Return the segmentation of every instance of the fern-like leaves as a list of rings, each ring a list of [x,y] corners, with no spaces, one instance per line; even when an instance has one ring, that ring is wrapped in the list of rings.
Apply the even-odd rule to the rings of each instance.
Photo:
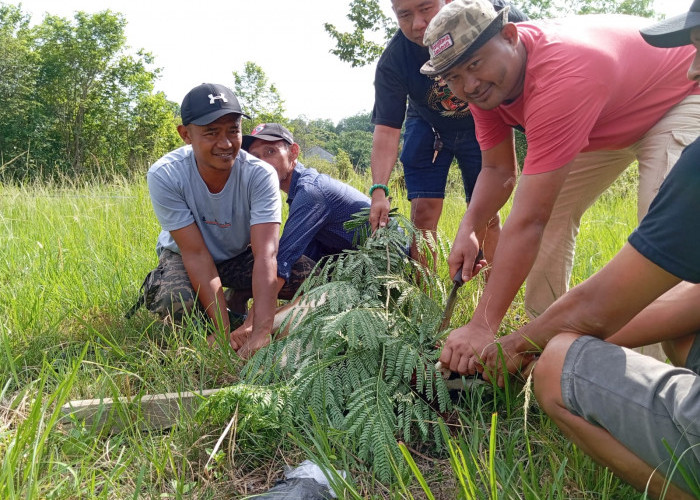
[[[412,241],[425,246],[420,233],[402,216],[392,212],[393,223],[368,237],[367,212],[355,216],[347,225],[348,229],[359,228],[365,230],[365,238],[357,250],[346,252],[317,266],[316,273],[303,284],[300,291],[309,307],[305,316],[290,319],[282,326],[290,331],[288,336],[274,342],[254,355],[241,374],[246,384],[270,384],[285,388],[285,403],[279,407],[286,413],[282,421],[309,428],[313,425],[311,414],[316,415],[319,424],[345,432],[356,456],[369,464],[380,479],[390,481],[394,473],[391,464],[404,464],[396,440],[431,442],[440,445],[437,423],[441,413],[450,410],[450,399],[443,380],[434,368],[438,355],[439,326],[442,306],[425,293],[425,289],[444,290],[441,283],[408,257],[407,251]],[[421,287],[415,285],[415,275],[420,275]]]

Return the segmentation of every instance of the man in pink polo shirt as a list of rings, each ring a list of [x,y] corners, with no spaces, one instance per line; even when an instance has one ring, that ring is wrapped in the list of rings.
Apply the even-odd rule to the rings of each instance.
[[[626,167],[638,159],[640,171],[638,217],[644,216],[665,175],[685,147],[700,134],[700,94],[697,83],[685,77],[694,55],[693,47],[658,48],[647,45],[638,32],[648,21],[626,16],[585,16],[511,24],[485,0],[455,0],[440,11],[426,30],[424,42],[430,49],[431,59],[421,70],[424,74],[443,77],[455,95],[469,102],[482,152],[482,167],[470,205],[461,223],[448,261],[451,275],[461,271],[464,280],[470,279],[475,268],[471,264],[477,255],[480,236],[489,221],[507,201],[516,185],[517,173],[512,127],[523,127],[528,141],[528,151],[511,209],[494,256],[488,283],[470,323],[450,333],[440,359],[455,372],[474,374],[484,347],[493,341],[505,313],[526,277],[525,306],[532,317],[541,313],[568,288],[580,216]]]

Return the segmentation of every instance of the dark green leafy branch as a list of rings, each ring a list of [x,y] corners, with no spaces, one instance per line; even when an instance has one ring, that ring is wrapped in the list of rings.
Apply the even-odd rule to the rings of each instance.
[[[415,237],[421,246],[426,244],[406,219],[394,213],[393,224],[368,237],[366,212],[357,215],[347,226],[361,229],[363,242],[357,250],[347,252],[317,265],[317,274],[307,280],[302,288],[303,300],[314,304],[304,316],[291,319],[282,328],[288,327],[291,333],[255,354],[242,371],[241,378],[247,387],[260,387],[263,393],[274,393],[275,403],[266,402],[262,415],[275,415],[280,439],[289,425],[304,429],[313,427],[311,414],[316,415],[320,424],[344,433],[347,446],[384,481],[389,481],[394,474],[391,463],[404,464],[396,441],[428,444],[441,449],[443,441],[437,422],[451,407],[448,390],[434,367],[438,356],[439,327],[442,305],[424,291],[437,289],[444,300],[444,288],[437,279],[408,257],[406,250]],[[230,419],[237,407],[240,416],[243,409],[255,412],[249,405],[251,396],[234,388],[207,402],[200,412],[219,416],[221,424]]]

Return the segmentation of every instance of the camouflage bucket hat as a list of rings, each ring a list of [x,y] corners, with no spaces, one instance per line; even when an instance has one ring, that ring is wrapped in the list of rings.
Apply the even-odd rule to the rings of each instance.
[[[430,76],[435,76],[446,71],[469,57],[495,35],[499,32],[507,18],[508,5],[497,13],[492,3],[487,0],[455,0],[442,8],[429,24],[424,34],[423,43],[429,48],[430,60],[421,67],[420,72]]]

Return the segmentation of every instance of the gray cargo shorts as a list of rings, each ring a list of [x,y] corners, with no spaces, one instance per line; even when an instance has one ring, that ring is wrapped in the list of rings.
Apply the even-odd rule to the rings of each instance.
[[[700,375],[700,334],[696,338],[688,356],[687,368],[677,367],[590,336],[579,337],[571,346],[566,355],[562,375],[561,386],[563,401],[569,411],[593,424],[604,428],[627,448],[654,468],[658,467],[665,477],[681,488],[689,492],[689,487],[675,466],[675,462],[665,445],[664,440],[688,473],[700,482]]]
[[[150,311],[156,314],[163,320],[169,319],[176,323],[181,323],[185,313],[200,307],[195,301],[196,294],[192,286],[180,254],[165,249],[160,254],[158,266],[147,275],[142,285],[138,301],[127,314],[128,318],[143,304]],[[254,260],[252,250],[249,246],[244,252],[233,258],[217,264],[217,270],[223,286],[237,291],[248,292],[252,297],[252,274]],[[279,293],[279,297],[285,299],[292,298],[305,279],[310,275],[315,265],[315,261],[303,255],[293,266],[290,278]]]

